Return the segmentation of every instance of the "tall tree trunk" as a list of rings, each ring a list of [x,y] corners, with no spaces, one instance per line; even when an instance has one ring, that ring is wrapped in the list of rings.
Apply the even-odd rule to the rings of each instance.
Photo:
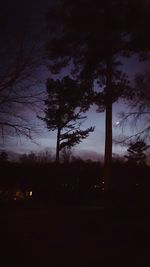
[[[104,164],[104,185],[105,193],[108,193],[110,190],[111,177],[111,173],[112,155],[112,103],[108,103],[106,107],[106,112],[105,117],[106,115],[105,122],[105,147]]]
[[[112,62],[111,57],[108,57],[106,64],[107,79],[106,90],[106,104],[105,123],[105,145],[104,164],[104,189],[107,196],[109,192],[111,185],[111,174],[112,156]]]
[[[59,163],[60,157],[59,158],[60,154],[59,156],[60,148],[60,140],[61,128],[58,128],[57,134],[57,138],[56,149],[56,158],[55,162],[58,163]]]
[[[105,202],[105,213],[107,221],[109,221],[109,216],[111,215],[112,211],[112,206],[111,187],[111,175],[112,155],[112,70],[111,61],[112,60],[108,59],[106,65],[107,72],[106,99],[106,105],[105,124],[105,145],[104,164],[104,182]]]

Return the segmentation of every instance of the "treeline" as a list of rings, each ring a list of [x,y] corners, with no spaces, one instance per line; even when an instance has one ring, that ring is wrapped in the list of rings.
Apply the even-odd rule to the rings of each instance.
[[[61,203],[67,202],[68,203],[86,203],[94,201],[101,202],[103,198],[104,190],[103,167],[99,162],[81,161],[75,161],[77,162],[59,164],[53,163],[45,163],[41,164],[37,163],[11,163],[9,162],[1,163],[0,168],[1,177],[0,180],[0,190],[18,189],[23,191],[28,190],[32,190],[33,194],[33,200],[40,202],[50,203],[54,201]],[[124,196],[126,200],[130,196],[136,193],[141,194],[149,194],[150,188],[150,178],[149,180],[150,167],[145,165],[140,165],[117,161],[112,164],[111,188],[117,197]]]
[[[59,166],[55,163],[45,163],[41,164],[37,163],[16,163],[6,162],[0,165],[0,172],[2,173],[0,181],[0,186],[3,191],[4,188],[8,190],[12,188],[20,189],[24,191],[28,190],[32,190],[33,194],[33,200],[40,202],[51,202],[55,201],[60,202],[66,201],[73,202],[79,202],[79,194],[81,199],[88,198],[88,191],[91,195],[95,184],[99,184],[100,179],[103,176],[101,171],[99,176],[99,168],[102,170],[99,163],[87,163],[82,161],[78,161],[73,163],[69,163],[59,164]]]

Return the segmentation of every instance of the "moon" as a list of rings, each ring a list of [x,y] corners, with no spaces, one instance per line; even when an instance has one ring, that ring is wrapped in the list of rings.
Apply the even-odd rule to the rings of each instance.
[[[117,122],[114,122],[114,126],[118,126],[120,122],[119,121],[115,121]]]

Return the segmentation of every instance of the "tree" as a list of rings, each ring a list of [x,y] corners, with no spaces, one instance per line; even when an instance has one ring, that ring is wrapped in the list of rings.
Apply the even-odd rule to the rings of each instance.
[[[130,91],[126,92],[125,98],[128,102],[129,110],[128,112],[122,112],[120,115],[120,125],[123,126],[127,123],[131,123],[133,127],[134,126],[138,126],[137,128],[138,130],[132,135],[126,137],[121,140],[120,142],[124,142],[128,139],[137,138],[141,138],[145,140],[149,141],[150,125],[150,118],[149,120],[150,112],[150,73],[148,70],[147,72],[139,74],[136,75],[134,80],[133,83],[133,89]]]
[[[53,156],[51,152],[47,150],[43,151],[42,151],[38,153],[37,158],[38,163],[39,163],[43,164],[48,163],[53,161]]]
[[[149,15],[149,8],[144,6],[143,1],[113,0],[101,1],[95,0],[94,2],[89,0],[73,1],[64,0],[58,7],[49,10],[47,18],[50,28],[55,26],[56,32],[50,39],[47,45],[47,52],[50,59],[50,69],[53,73],[57,73],[61,69],[70,63],[73,69],[72,73],[78,77],[82,82],[82,88],[87,90],[87,94],[93,90],[96,81],[100,84],[99,89],[100,93],[96,96],[96,104],[99,97],[99,106],[104,106],[106,116],[105,147],[104,173],[105,179],[105,190],[107,193],[110,189],[111,164],[112,158],[112,103],[122,94],[124,87],[128,86],[126,78],[118,69],[118,59],[122,56],[129,56],[133,53],[143,52],[143,58],[148,50],[150,42],[148,35]],[[140,16],[141,19],[137,21]]]
[[[62,159],[64,163],[69,163],[71,161],[72,157],[72,152],[70,148],[64,147],[61,151],[61,159]]]
[[[21,163],[28,163],[32,164],[33,163],[37,163],[38,159],[37,155],[33,152],[28,153],[30,154],[22,154],[19,159]]]
[[[0,153],[0,162],[3,163],[8,161],[8,156],[7,152],[3,151]]]
[[[142,165],[145,164],[146,156],[144,152],[150,147],[142,140],[138,140],[140,141],[130,142],[128,150],[128,155],[124,156],[128,159],[128,162],[134,163]]]
[[[7,4],[3,3],[0,12],[0,33],[1,37],[0,50],[0,59],[1,63],[0,70],[0,133],[2,137],[9,135],[24,135],[27,137],[31,138],[31,132],[35,132],[35,125],[29,122],[29,118],[26,115],[31,108],[34,112],[42,101],[42,94],[41,90],[37,89],[37,82],[40,86],[40,81],[37,77],[36,71],[41,63],[41,57],[42,53],[41,44],[38,37],[31,31],[29,29],[31,25],[28,24],[28,19],[23,16],[26,14],[20,14],[18,9],[17,12],[17,16],[13,15],[13,11],[9,11]]]
[[[60,151],[65,148],[70,148],[78,144],[84,139],[88,137],[89,133],[94,131],[94,127],[91,127],[85,130],[80,130],[81,121],[87,117],[82,115],[82,112],[86,110],[85,102],[83,105],[82,103],[83,99],[82,92],[78,84],[76,81],[66,76],[62,80],[58,80],[48,79],[47,82],[47,91],[48,97],[45,101],[46,108],[45,109],[45,117],[43,118],[39,116],[37,117],[46,122],[48,129],[52,131],[57,131],[56,152],[56,162],[59,162],[60,155]]]
[[[47,150],[43,151],[38,152],[40,153],[31,152],[28,154],[25,153],[21,155],[20,154],[19,161],[22,163],[27,163],[34,164],[32,163],[44,164],[48,163],[52,161],[52,157],[51,153]]]

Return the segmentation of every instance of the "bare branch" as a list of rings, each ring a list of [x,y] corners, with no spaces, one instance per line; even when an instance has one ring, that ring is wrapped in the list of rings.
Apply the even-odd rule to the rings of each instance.
[[[17,136],[23,135],[31,139],[31,133],[35,128],[24,116],[24,111],[29,112],[29,109],[35,112],[43,107],[44,101],[44,95],[43,89],[38,90],[41,84],[43,84],[41,80],[37,78],[37,70],[40,66],[42,57],[41,50],[37,41],[29,44],[24,42],[24,36],[21,36],[20,45],[16,44],[13,49],[8,46],[4,52],[4,46],[0,47],[3,49],[3,53],[0,53],[3,67],[4,68],[0,67],[0,129],[3,137],[12,134],[16,133]]]

